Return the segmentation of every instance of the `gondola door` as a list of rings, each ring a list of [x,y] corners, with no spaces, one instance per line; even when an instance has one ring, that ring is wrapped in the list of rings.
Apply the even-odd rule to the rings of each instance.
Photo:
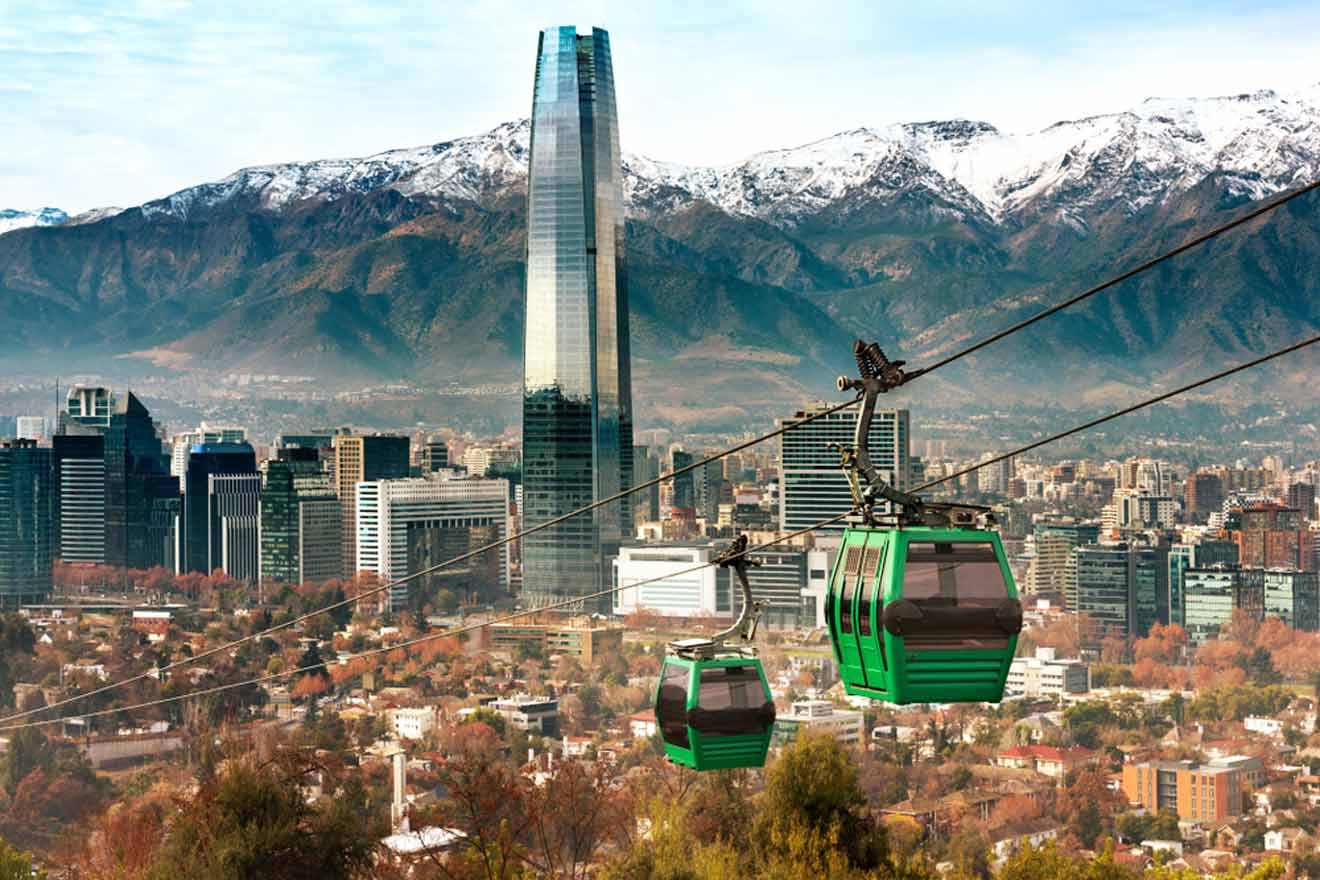
[[[887,691],[883,642],[884,633],[881,616],[883,599],[882,578],[889,540],[889,532],[871,531],[862,554],[858,588],[854,591],[856,604],[855,627],[861,656],[864,687]]]
[[[841,558],[835,569],[835,578],[830,590],[833,597],[833,618],[831,625],[840,665],[840,676],[846,685],[864,686],[865,680],[861,655],[855,632],[856,600],[856,588],[867,538],[866,532],[849,530],[845,535]]]

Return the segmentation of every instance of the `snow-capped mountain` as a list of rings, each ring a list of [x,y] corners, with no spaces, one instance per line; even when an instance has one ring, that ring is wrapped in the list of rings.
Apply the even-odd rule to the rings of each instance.
[[[935,196],[945,210],[998,223],[1026,213],[1051,212],[1068,223],[1083,224],[1088,213],[1113,207],[1132,213],[1195,185],[1214,173],[1224,176],[1232,190],[1255,199],[1320,175],[1320,90],[1319,86],[1288,96],[1269,91],[1207,99],[1152,98],[1127,111],[1058,123],[1029,134],[1005,134],[988,123],[965,120],[903,124],[847,131],[798,147],[764,152],[725,166],[686,166],[627,153],[624,158],[626,196],[633,214],[647,216],[698,199],[726,211],[789,227],[848,196],[885,198],[916,190]],[[418,148],[394,150],[360,159],[326,160],[246,168],[220,181],[190,188],[142,206],[144,214],[185,217],[195,210],[246,195],[268,210],[306,199],[330,199],[392,186],[403,194],[479,202],[525,186],[530,129],[526,119],[501,125],[483,134]]]
[[[17,229],[39,226],[55,226],[63,223],[68,219],[68,215],[63,211],[49,206],[33,211],[9,209],[0,209],[0,234]]]

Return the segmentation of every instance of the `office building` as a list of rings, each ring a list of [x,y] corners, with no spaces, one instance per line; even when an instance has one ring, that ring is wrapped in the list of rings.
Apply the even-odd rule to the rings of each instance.
[[[565,624],[512,623],[494,624],[484,630],[488,636],[490,646],[497,650],[517,651],[520,645],[532,645],[541,656],[564,655],[579,658],[582,663],[589,666],[602,657],[619,655],[623,648],[623,628],[596,626],[588,622],[580,624],[569,623]]]
[[[1110,504],[1105,507],[1102,516],[1102,523],[1105,528],[1170,528],[1176,523],[1178,514],[1177,504],[1172,497],[1152,494],[1147,489],[1117,489],[1114,493]]]
[[[660,520],[660,486],[657,484],[633,494],[634,522],[654,522]],[[633,449],[634,484],[639,485],[655,479],[660,475],[660,459],[645,445],[636,445]]]
[[[828,733],[845,746],[859,746],[864,740],[864,714],[859,711],[838,709],[829,700],[800,700],[792,703],[788,715],[778,715],[774,723],[773,741],[780,745],[792,742],[804,731]]]
[[[1294,629],[1307,631],[1314,631],[1320,628],[1320,575],[1313,571],[1302,571],[1283,569],[1267,569],[1258,573],[1263,585],[1263,617],[1277,617]]]
[[[276,439],[276,447],[280,449],[289,448],[311,449],[327,453],[331,450],[334,435],[329,432],[306,434],[279,434]]]
[[[65,409],[58,414],[56,433],[66,433],[73,424],[93,428],[104,428],[109,426],[111,412],[113,405],[113,394],[110,389],[98,386],[72,386],[66,396]]]
[[[502,539],[509,534],[508,485],[504,479],[461,479],[441,480],[414,478],[358,482],[356,489],[356,570],[375,572],[384,583],[431,568],[454,557]],[[447,589],[464,600],[486,603],[509,594],[510,551],[507,544],[468,560],[452,569],[447,568],[390,589],[390,607],[396,611],[426,604],[439,589]]]
[[[1176,543],[1171,546],[1168,560],[1169,622],[1186,626],[1184,590],[1184,577],[1186,570],[1193,568],[1211,568],[1223,565],[1236,566],[1238,562],[1237,546],[1234,542],[1213,539],[1194,543]]]
[[[1300,511],[1304,520],[1311,521],[1316,520],[1316,485],[1306,482],[1295,482],[1290,485],[1287,491],[1286,506]]]
[[[1066,601],[1076,601],[1076,566],[1073,552],[1077,546],[1095,544],[1099,538],[1100,525],[1071,521],[1040,521],[1033,526],[1033,539],[1035,554],[1028,572],[1027,591],[1034,594],[1051,594],[1065,597]]]
[[[426,440],[422,450],[421,469],[423,475],[446,469],[450,467],[448,446],[446,441],[441,435],[433,435]]]
[[[516,474],[521,465],[519,451],[511,446],[502,445],[498,446],[473,446],[464,451],[463,464],[470,476],[478,476]]]
[[[1180,820],[1208,824],[1229,821],[1238,817],[1242,810],[1243,770],[1237,766],[1218,766],[1213,763],[1199,764],[1193,760],[1148,762],[1124,765],[1122,777],[1122,789],[1129,802],[1143,807],[1152,813],[1163,810],[1176,812]]]
[[[334,486],[341,505],[341,544],[345,578],[357,575],[356,522],[356,487],[359,482],[407,478],[410,472],[410,443],[407,437],[379,435],[366,436],[342,433],[334,436],[332,441]]]
[[[1239,550],[1239,562],[1243,567],[1286,568],[1314,571],[1316,567],[1315,554],[1315,535],[1308,529],[1301,510],[1266,502],[1250,504],[1230,509],[1227,513],[1227,527]]]
[[[829,566],[827,554],[823,551],[782,546],[756,550],[754,557],[762,563],[748,570],[748,579],[754,599],[765,603],[762,615],[762,625],[770,629],[813,628],[823,623],[824,586]],[[731,586],[733,614],[740,613],[742,605],[741,591],[736,583]],[[812,588],[812,570],[819,573],[815,579],[817,586]]]
[[[535,74],[527,206],[528,221],[524,363],[523,452],[523,527],[530,528],[616,493],[633,483],[629,321],[624,248],[625,237],[623,183],[609,37],[603,29],[579,37],[574,27],[554,27],[541,33]],[[631,503],[614,503],[529,536],[522,541],[524,592],[530,602],[599,592],[608,574],[606,562],[622,537],[631,534]]]
[[[316,450],[293,447],[279,450],[281,454],[311,452],[314,458],[310,463],[305,457],[283,457],[266,463],[261,499],[261,578],[291,583],[318,582],[340,577],[343,570],[341,551],[341,514],[339,501],[328,480],[319,474],[319,463],[314,460]]]
[[[531,734],[554,738],[559,736],[558,709],[558,699],[520,694],[512,697],[494,700],[489,705],[492,710],[502,715],[510,728]]]
[[[185,477],[192,448],[199,444],[238,444],[247,442],[246,430],[240,426],[202,422],[198,429],[175,435],[172,439],[170,473],[181,480]]]
[[[840,452],[830,449],[830,444],[852,446],[857,414],[853,409],[844,409],[789,430],[780,438],[779,473],[780,499],[779,530],[789,532],[806,528],[822,520],[848,512],[853,503],[848,481],[840,466]],[[909,414],[907,410],[876,408],[870,432],[869,449],[872,462],[886,482],[902,491],[910,486]],[[777,422],[781,429],[796,424],[828,406],[822,404]],[[846,523],[840,522],[821,528],[817,532],[842,531]],[[888,510],[888,502],[879,506],[879,510]]]
[[[16,431],[15,435],[17,439],[30,439],[42,443],[49,439],[47,428],[47,422],[45,416],[17,416],[16,421]]]
[[[129,391],[111,401],[109,421],[103,431],[105,460],[105,563],[114,567],[143,569],[172,565],[177,534],[177,520],[181,507],[178,479],[170,474],[169,463],[149,412],[136,395]]]
[[[1220,511],[1224,500],[1224,487],[1222,477],[1216,473],[1199,471],[1188,476],[1185,484],[1184,499],[1185,512],[1190,521],[1204,523],[1209,514]]]
[[[1056,698],[1066,695],[1086,693],[1090,690],[1089,666],[1077,659],[1058,659],[1053,647],[1038,647],[1033,657],[1017,657],[1012,660],[1006,682],[1006,692],[1031,698]]]
[[[51,450],[39,447],[31,439],[16,439],[0,443],[0,608],[14,609],[21,604],[45,601],[52,591]]]
[[[179,571],[208,573],[220,568],[234,578],[257,579],[259,564],[260,479],[252,447],[246,443],[198,443],[191,449],[184,477],[183,518]]]
[[[260,531],[261,479],[258,472],[246,473],[211,473],[208,480],[209,556],[211,571],[219,567],[232,579],[256,583],[260,575]]]
[[[695,519],[697,506],[696,483],[694,471],[684,469],[692,466],[696,459],[692,453],[676,448],[671,453],[670,471],[676,474],[671,481],[671,499],[670,503],[671,519]]]
[[[714,525],[719,519],[719,504],[725,499],[726,487],[723,460],[714,460],[699,467],[692,471],[694,500],[698,517],[704,519],[708,525]]]
[[[51,441],[52,471],[51,515],[54,556],[70,564],[103,564],[105,560],[105,506],[106,502],[105,441],[103,434],[90,431],[78,434],[57,434]]]
[[[1143,638],[1155,622],[1168,623],[1168,547],[1145,547],[1126,544],[1079,546],[1075,552],[1077,578],[1075,598],[1068,606],[1070,611],[1087,615],[1095,626],[1093,632],[1083,633],[1083,642],[1089,647],[1096,647],[1102,638],[1111,634],[1124,638]]]
[[[642,609],[665,616],[682,617],[731,616],[730,569],[714,566],[695,568],[708,562],[718,548],[709,543],[622,546],[613,563],[614,583],[619,589],[613,596],[613,613],[623,616]]]

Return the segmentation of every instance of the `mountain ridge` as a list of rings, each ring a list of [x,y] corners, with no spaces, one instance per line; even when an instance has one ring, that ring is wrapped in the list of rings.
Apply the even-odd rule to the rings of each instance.
[[[878,338],[907,357],[935,355],[1116,271],[1298,181],[1320,177],[1320,88],[1295,95],[1260,92],[1214,99],[1152,99],[1132,110],[1058,123],[1026,135],[1006,135],[986,122],[951,120],[858,129],[715,168],[677,165],[630,155],[624,157],[634,344],[640,375],[677,395],[697,397],[695,379],[717,385],[716,400],[782,397],[786,390],[818,388],[838,367],[851,336]],[[291,364],[332,377],[518,374],[528,124],[521,119],[476,136],[364,157],[255,167],[84,223],[33,227],[0,234],[0,314],[14,330],[10,356],[85,350],[112,356],[163,350],[199,367],[272,369]],[[1034,382],[1029,358],[1054,358],[1059,382],[1130,381],[1185,371],[1210,350],[1235,350],[1286,338],[1292,325],[1320,325],[1320,275],[1311,200],[1277,212],[1246,233],[1041,326],[1031,340],[1004,344],[1005,355],[954,371],[941,391],[957,395],[961,378],[993,374],[993,394],[1023,394]],[[1201,308],[1173,294],[1208,283],[1188,265],[1216,273]]]

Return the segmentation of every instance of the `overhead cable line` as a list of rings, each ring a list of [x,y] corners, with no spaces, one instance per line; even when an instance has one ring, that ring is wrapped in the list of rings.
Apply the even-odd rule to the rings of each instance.
[[[915,487],[913,493],[922,491],[1148,407],[1320,342],[1320,333],[1294,344],[1136,403],[1106,415],[970,466],[954,473]],[[344,658],[344,662],[406,648],[432,640],[450,637],[543,612],[573,606],[582,602],[703,570],[716,564],[711,561],[621,587],[614,587],[581,596],[572,597],[532,609],[527,609],[454,629],[426,635],[401,643],[364,652]],[[59,718],[0,726],[0,732],[52,724],[71,719],[83,719],[137,710],[269,681],[324,668],[327,664],[319,663],[251,679],[126,706]],[[754,546],[730,557],[744,556],[775,547],[851,516],[854,511],[850,510],[760,545]]]
[[[285,622],[160,667],[158,672],[166,672],[255,640],[349,605],[488,552],[681,475],[857,404],[859,397],[788,422],[779,428],[617,493],[476,549],[382,585],[368,589],[352,597],[297,616]],[[1077,303],[1265,214],[1307,193],[1320,189],[1320,179],[1288,192],[1233,220],[1212,229],[1177,247],[1046,309],[924,368],[907,373],[905,382],[943,367],[1072,305]],[[12,714],[0,719],[0,723],[18,720],[148,679],[153,673],[145,672],[101,687],[83,694],[73,695],[46,706]]]
[[[85,693],[69,696],[48,705],[12,714],[0,719],[0,724],[42,713],[141,681],[235,648],[297,625],[319,616],[356,604],[365,599],[487,553],[648,488],[682,475],[854,405],[856,400],[848,400],[793,421],[772,431],[742,442],[702,459],[623,490],[607,497],[421,570],[357,593],[351,597],[302,614],[283,622],[172,662],[154,671],[145,672],[101,686]]]
[[[621,587],[614,587],[581,596],[571,597],[534,608],[527,609],[447,630],[428,634],[406,641],[350,655],[339,661],[341,665],[359,659],[385,654],[435,640],[449,638],[491,626],[549,611],[570,607],[588,600],[599,598],[703,570],[716,563],[705,562],[675,572],[671,572]],[[321,662],[252,678],[119,707],[115,707],[61,717],[11,724],[0,723],[0,732],[43,726],[74,720],[81,720],[143,709],[263,683],[323,669],[332,664]],[[732,555],[731,559],[778,546],[821,528],[841,521],[852,514],[848,511]],[[7,722],[19,717],[12,716],[0,721]]]

